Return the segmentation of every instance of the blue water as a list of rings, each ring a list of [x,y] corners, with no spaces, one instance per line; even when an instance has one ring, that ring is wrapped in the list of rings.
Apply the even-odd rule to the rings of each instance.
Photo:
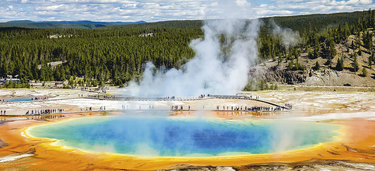
[[[217,119],[206,120],[198,119],[184,119],[160,117],[149,117],[145,118],[139,117],[93,117],[91,118],[83,118],[43,125],[32,128],[29,133],[34,136],[44,138],[51,138],[60,140],[61,145],[93,151],[125,154],[139,156],[224,156],[228,155],[253,154],[271,153],[283,150],[289,150],[307,147],[322,142],[333,141],[333,137],[337,135],[336,131],[338,127],[333,125],[310,123],[277,123],[277,121],[225,120]]]
[[[11,102],[21,102],[28,101],[32,101],[32,99],[30,98],[13,98],[6,101]]]

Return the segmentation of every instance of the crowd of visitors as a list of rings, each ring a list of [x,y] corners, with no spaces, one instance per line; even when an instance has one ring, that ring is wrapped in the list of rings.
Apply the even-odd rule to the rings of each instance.
[[[29,110],[24,114],[27,115],[41,115],[50,114],[63,113],[64,111],[64,109],[40,109],[38,110]]]
[[[0,115],[6,115],[6,112],[8,111],[4,110],[0,110]]]
[[[29,120],[42,120],[51,119],[64,118],[65,116],[66,115],[54,114],[52,115],[37,115],[27,116],[26,119]]]
[[[105,111],[106,109],[106,107],[105,106],[101,106],[100,109],[100,111]]]
[[[216,110],[231,111],[248,111],[265,112],[276,111],[280,111],[283,109],[280,107],[272,107],[258,106],[254,106],[250,107],[246,106],[217,106]]]
[[[280,107],[276,107],[258,106],[254,106],[250,107],[246,106],[217,106],[216,109],[218,111],[248,111],[263,112],[280,111],[283,109]],[[181,111],[186,110],[184,111],[189,111],[191,110],[191,106],[190,105],[186,106],[180,105],[174,105],[170,107],[171,111]],[[204,111],[204,106],[203,109]]]
[[[176,106],[171,106],[171,110],[174,111],[181,110],[185,110],[190,111],[191,110],[191,106],[189,104],[185,109],[183,105],[174,105]]]
[[[80,108],[80,111],[83,112],[88,112],[95,111],[94,107],[86,107],[84,108]],[[99,111],[106,111],[106,106],[100,106],[99,109]]]

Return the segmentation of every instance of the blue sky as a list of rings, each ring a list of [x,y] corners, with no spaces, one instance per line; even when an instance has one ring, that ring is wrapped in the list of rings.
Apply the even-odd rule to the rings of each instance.
[[[177,0],[0,0],[0,22],[15,20],[49,21],[54,20],[70,20],[115,21],[137,21],[141,20],[150,22],[154,21],[173,20],[198,19],[210,19],[231,17],[248,18],[253,18],[269,16],[291,15],[323,13],[345,12],[362,10],[375,9],[375,5],[372,0],[271,0]]]

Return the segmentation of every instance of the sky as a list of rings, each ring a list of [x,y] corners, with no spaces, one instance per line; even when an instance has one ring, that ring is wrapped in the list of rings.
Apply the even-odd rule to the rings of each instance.
[[[174,20],[211,19],[224,18],[230,16],[240,18],[255,18],[271,16],[299,15],[306,14],[345,12],[367,10],[370,8],[375,9],[375,3],[371,0],[269,0],[0,0],[0,22],[15,20],[50,21],[59,21],[63,20],[68,21],[84,20],[99,21],[120,21],[124,22],[141,21],[153,22],[157,21]]]

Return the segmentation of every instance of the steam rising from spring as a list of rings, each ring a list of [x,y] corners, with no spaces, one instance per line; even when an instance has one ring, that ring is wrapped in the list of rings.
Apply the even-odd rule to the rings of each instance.
[[[204,38],[193,40],[190,44],[191,48],[195,51],[196,56],[185,64],[180,70],[174,68],[166,71],[162,70],[154,71],[154,66],[151,62],[147,63],[142,80],[139,84],[135,82],[130,83],[126,94],[134,96],[149,97],[180,96],[197,96],[201,94],[233,94],[243,89],[248,80],[248,73],[250,68],[257,56],[257,44],[256,39],[258,35],[259,25],[258,20],[223,19],[225,20],[207,20],[202,28],[204,32]]]
[[[275,23],[274,20],[271,20],[271,23],[274,28],[273,30],[273,34],[282,36],[281,37],[282,42],[284,46],[284,47],[289,48],[294,47],[301,39],[299,33],[300,32],[296,32],[291,29],[287,28],[282,28]]]

